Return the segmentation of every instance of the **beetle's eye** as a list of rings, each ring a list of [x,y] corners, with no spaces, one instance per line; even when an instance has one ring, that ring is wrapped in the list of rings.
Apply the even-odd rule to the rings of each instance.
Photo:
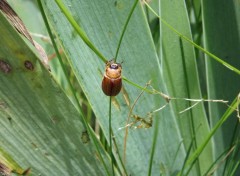
[[[112,69],[118,69],[118,65],[116,64],[111,64],[110,67]]]

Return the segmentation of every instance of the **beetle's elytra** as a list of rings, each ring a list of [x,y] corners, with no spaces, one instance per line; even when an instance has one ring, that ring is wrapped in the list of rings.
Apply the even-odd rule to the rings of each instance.
[[[120,91],[122,87],[122,79],[121,75],[122,67],[120,63],[116,63],[112,60],[111,60],[106,63],[106,64],[104,76],[102,83],[102,89],[105,95],[110,96],[116,96]]]

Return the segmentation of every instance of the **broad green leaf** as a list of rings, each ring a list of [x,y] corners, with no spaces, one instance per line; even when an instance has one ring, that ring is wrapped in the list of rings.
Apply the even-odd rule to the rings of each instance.
[[[85,130],[82,124],[80,115],[52,77],[48,70],[44,68],[37,57],[14,28],[8,22],[2,13],[0,13],[0,31],[1,35],[0,46],[0,62],[1,66],[0,73],[0,137],[1,158],[5,156],[11,157],[21,168],[26,169],[30,167],[32,175],[104,175],[106,172],[102,164],[99,164],[99,156],[92,142],[84,143],[81,138],[84,134]],[[101,151],[102,155],[106,158],[105,152]],[[104,161],[108,164],[108,160]]]
[[[127,158],[126,167],[129,175],[147,175],[154,130],[158,130],[156,149],[154,154],[152,175],[159,175],[161,167],[166,168],[168,173],[178,172],[182,167],[185,155],[185,151],[181,143],[182,139],[180,135],[176,120],[171,109],[168,107],[153,115],[154,127],[147,129],[130,129],[127,142]],[[88,99],[108,140],[108,114],[109,98],[104,95],[101,89],[101,83],[104,70],[104,64],[82,40],[76,33],[56,4],[52,1],[45,1],[45,8],[52,25],[64,47],[70,63],[80,84]],[[77,22],[82,28],[90,39],[102,54],[110,60],[115,54],[120,35],[127,17],[134,2],[125,0],[117,1],[100,1],[94,0],[92,1],[63,1],[66,7]],[[143,13],[142,6],[138,4],[131,19],[121,45],[118,62],[123,61],[123,76],[142,86],[152,79],[152,86],[157,89],[166,92],[157,55],[147,22]],[[121,93],[115,98],[119,106],[112,106],[112,125],[116,140],[120,150],[119,154],[122,158],[125,130],[119,130],[120,127],[125,127],[129,111],[129,107],[123,97],[123,93]],[[132,112],[143,117],[149,112],[158,108],[166,102],[160,95],[153,95],[145,94],[140,99]],[[124,87],[129,97],[131,105],[141,91],[135,87],[124,82]],[[115,155],[116,159],[119,156]]]
[[[161,35],[162,39],[160,47],[161,53],[161,59],[164,76],[164,80],[168,87],[169,93],[172,97],[183,98],[201,99],[201,94],[196,63],[196,59],[193,46],[182,39],[178,36],[165,25],[161,23]],[[194,108],[181,114],[178,113],[197,102],[189,102],[182,100],[175,100],[172,104],[175,110],[175,117],[177,118],[184,145],[186,150],[189,148],[193,139],[192,151],[196,150],[203,142],[209,132],[209,128],[206,115],[203,104],[201,103]],[[190,27],[189,19],[186,6],[185,1],[173,0],[175,1],[162,0],[160,3],[160,16],[183,35],[191,39],[192,37]],[[195,166],[195,171],[201,175],[207,170],[213,161],[212,148],[211,142],[204,150],[204,151],[198,159]]]
[[[208,1],[202,0],[203,14],[204,34],[204,38],[205,48],[207,49],[229,63],[233,65],[237,68],[240,68],[239,55],[240,37],[240,6],[239,2],[235,1],[231,1],[227,2],[223,0],[217,1]],[[210,60],[208,56],[206,56],[207,71],[208,93],[208,97],[212,99],[223,99],[231,101],[239,94],[240,79],[239,75],[235,74],[231,70],[227,69],[214,61]],[[231,143],[233,139],[229,136],[233,136],[234,130],[237,120],[236,115],[233,115],[221,128],[214,137],[214,141],[217,148],[215,148],[214,153],[216,158],[223,153],[223,152]],[[219,104],[209,104],[209,111],[211,126],[214,126],[218,121],[220,116],[224,113],[227,108],[226,106]],[[219,169],[219,174],[222,174],[222,169]]]

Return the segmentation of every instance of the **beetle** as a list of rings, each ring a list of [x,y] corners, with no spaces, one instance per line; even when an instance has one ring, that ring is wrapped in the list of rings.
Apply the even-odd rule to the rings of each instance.
[[[107,62],[106,63],[104,76],[102,82],[102,89],[105,95],[110,96],[116,96],[120,91],[122,87],[122,78],[121,74],[122,70],[122,67],[120,63],[116,63],[114,60],[111,60]]]

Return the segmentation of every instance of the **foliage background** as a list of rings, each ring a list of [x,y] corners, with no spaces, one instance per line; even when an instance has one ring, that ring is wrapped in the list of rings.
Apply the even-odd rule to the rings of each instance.
[[[0,98],[1,102],[1,153],[1,162],[13,169],[17,168],[21,171],[31,166],[32,175],[105,175],[110,172],[110,161],[107,152],[102,145],[98,144],[96,149],[92,139],[86,144],[81,140],[81,136],[86,129],[82,126],[83,117],[79,114],[80,110],[66,80],[72,80],[82,107],[89,102],[89,106],[93,111],[102,131],[102,136],[108,138],[108,113],[109,99],[101,92],[101,81],[104,68],[104,64],[92,50],[85,44],[60,10],[55,1],[44,1],[43,6],[59,46],[63,51],[64,62],[70,70],[69,74],[65,75],[56,57],[50,61],[51,73],[42,66],[34,49],[29,47],[7,22],[1,13],[1,32],[3,36],[0,58],[8,61],[14,69],[9,77],[1,72]],[[152,87],[172,97],[200,99],[202,96],[208,99],[221,99],[233,101],[239,92],[239,75],[210,58],[179,37],[156,18],[145,5],[138,4],[132,16],[121,44],[118,62],[123,61],[123,76],[137,84],[143,87],[150,79]],[[200,145],[205,141],[216,124],[229,107],[219,103],[200,104],[179,116],[179,112],[194,104],[184,100],[172,100],[166,108],[154,114],[153,119],[153,127],[148,129],[130,129],[127,142],[127,159],[125,165],[128,174],[135,175],[146,175],[152,166],[151,175],[174,175],[184,170],[184,175],[191,166],[190,175],[201,175],[205,174],[218,157],[231,146],[239,147],[239,128],[235,113],[220,127],[202,153],[193,164],[187,165],[186,161],[194,151],[199,151]],[[157,13],[177,30],[233,66],[239,69],[239,5],[238,1],[227,2],[223,1],[172,1],[163,0],[150,3]],[[122,30],[134,1],[121,0],[117,1],[108,0],[102,2],[94,0],[92,1],[63,1],[68,10],[93,43],[105,57],[110,59],[114,57]],[[121,93],[115,99],[112,108],[112,126],[115,139],[120,152],[115,154],[117,173],[123,172],[118,155],[122,157],[125,131],[118,128],[125,126],[130,108],[125,98],[127,94],[131,106],[141,90],[124,81],[125,93]],[[31,32],[47,35],[38,7],[33,2],[25,0],[19,2],[12,0],[11,4]],[[137,103],[133,113],[143,117],[148,113],[164,105],[165,101],[160,95],[144,93]],[[238,151],[227,157],[226,165],[216,162],[217,170],[215,174],[231,173],[239,164]],[[49,55],[54,53],[52,46],[38,38],[33,38],[43,46]],[[22,66],[26,59],[34,63],[34,72],[30,72]],[[99,149],[106,164],[106,169],[102,163],[98,150]],[[85,116],[91,117],[91,113],[85,113]],[[13,159],[17,164],[11,165]],[[82,92],[78,91],[80,85]]]

